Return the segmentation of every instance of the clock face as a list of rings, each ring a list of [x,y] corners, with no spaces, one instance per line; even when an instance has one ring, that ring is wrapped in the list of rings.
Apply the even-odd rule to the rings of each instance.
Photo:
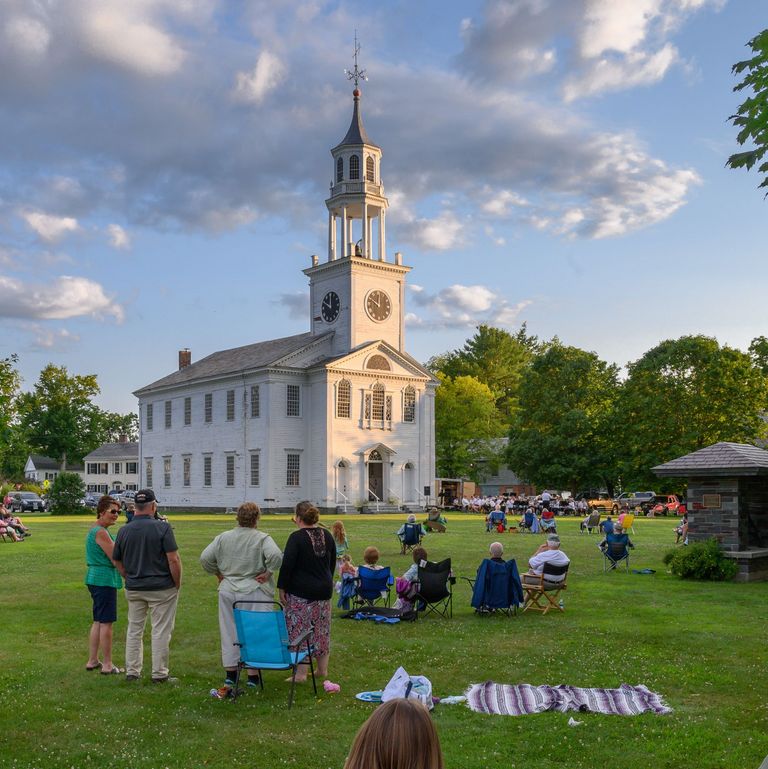
[[[338,295],[335,291],[330,291],[323,297],[321,308],[321,313],[323,320],[329,323],[335,321],[339,314],[340,308],[340,300]]]
[[[378,290],[372,290],[367,296],[365,302],[365,309],[370,318],[375,321],[384,321],[391,315],[391,302],[389,297],[384,291]]]

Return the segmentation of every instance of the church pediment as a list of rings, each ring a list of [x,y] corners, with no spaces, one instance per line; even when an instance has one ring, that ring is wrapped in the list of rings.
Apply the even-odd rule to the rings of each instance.
[[[357,373],[362,372],[376,376],[384,377],[388,376],[413,378],[431,381],[435,378],[414,359],[401,353],[382,340],[366,344],[349,353],[330,362],[325,366],[328,370],[341,373]]]

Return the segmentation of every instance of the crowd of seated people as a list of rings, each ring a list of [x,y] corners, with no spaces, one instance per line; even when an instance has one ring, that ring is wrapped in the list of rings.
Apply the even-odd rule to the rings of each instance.
[[[14,542],[18,542],[31,535],[30,529],[24,525],[20,518],[9,511],[4,504],[0,504],[0,536],[3,536]]]

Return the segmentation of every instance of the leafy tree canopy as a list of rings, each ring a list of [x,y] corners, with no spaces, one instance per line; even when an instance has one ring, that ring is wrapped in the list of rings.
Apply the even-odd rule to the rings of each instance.
[[[437,469],[439,477],[467,477],[477,481],[484,468],[496,461],[499,450],[499,439],[504,435],[504,426],[497,411],[493,394],[487,385],[470,376],[449,377],[442,373],[437,373],[441,384],[436,393],[435,416],[435,426],[437,462]]]
[[[756,164],[758,172],[765,175],[758,188],[768,188],[768,161],[765,157],[768,147],[768,28],[749,41],[748,46],[754,55],[749,59],[737,63],[731,68],[734,74],[744,76],[740,83],[734,87],[735,92],[750,89],[752,93],[738,108],[737,113],[729,118],[740,130],[736,138],[740,146],[750,141],[755,145],[754,149],[737,153],[730,156],[726,164],[732,168],[746,168],[750,171]]]
[[[51,512],[55,515],[64,515],[90,512],[80,503],[85,493],[85,484],[78,473],[63,472],[58,474],[50,488],[48,495]]]
[[[129,441],[138,441],[139,428],[138,417],[135,413],[123,414],[105,411],[101,413],[102,419],[102,442],[118,442],[122,436],[126,436]]]
[[[101,410],[90,400],[100,392],[95,375],[70,375],[65,367],[49,364],[41,372],[32,392],[21,394],[17,400],[21,425],[31,448],[62,462],[81,462],[84,456],[101,444],[103,422]]]
[[[438,371],[451,378],[471,377],[487,385],[492,394],[501,418],[508,424],[518,407],[518,393],[523,374],[538,343],[536,338],[528,336],[525,325],[514,335],[502,329],[481,325],[474,336],[460,349],[432,358],[427,365],[434,372]]]
[[[714,339],[699,335],[664,341],[628,367],[629,375],[621,390],[616,410],[617,420],[615,430],[620,447],[622,476],[626,483],[662,485],[650,471],[651,467],[720,441],[751,443],[766,435],[766,425],[762,417],[768,395],[768,381],[760,367],[749,354],[720,344]]]
[[[617,394],[617,366],[601,361],[595,353],[564,345],[555,339],[543,346],[535,356],[520,388],[520,408],[512,427],[507,454],[508,464],[514,471],[540,488],[568,489],[575,492],[581,488],[613,484],[613,464],[607,427]]]

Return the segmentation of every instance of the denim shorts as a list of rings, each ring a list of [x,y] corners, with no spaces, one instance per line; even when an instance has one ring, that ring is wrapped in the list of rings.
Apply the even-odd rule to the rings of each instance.
[[[87,586],[92,597],[93,605],[93,621],[101,623],[114,623],[117,619],[117,589],[113,587],[89,585]]]

